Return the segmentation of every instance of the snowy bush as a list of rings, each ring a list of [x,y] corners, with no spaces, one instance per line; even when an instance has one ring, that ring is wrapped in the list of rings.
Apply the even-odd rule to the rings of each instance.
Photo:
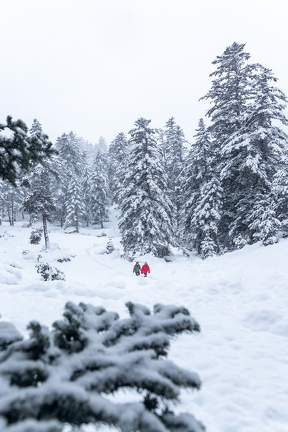
[[[30,244],[39,244],[41,240],[43,232],[43,230],[42,228],[38,228],[33,230],[30,235]]]
[[[152,313],[147,307],[138,304],[126,303],[131,317],[121,320],[117,313],[107,311],[103,308],[81,303],[77,305],[69,301],[65,306],[64,319],[54,322],[51,330],[34,321],[29,324],[28,328],[30,335],[28,339],[24,340],[14,328],[9,327],[9,337],[7,337],[7,326],[0,327],[0,423],[2,431],[23,431],[36,432],[64,431],[68,425],[77,428],[86,424],[114,426],[120,431],[167,432],[203,432],[205,427],[190,414],[174,414],[172,408],[178,402],[181,388],[199,389],[201,384],[197,374],[181,368],[167,359],[170,341],[175,335],[186,332],[200,331],[198,323],[191,317],[187,309],[171,305],[155,305]],[[123,391],[134,391],[132,401],[128,403],[117,403],[117,393]],[[135,391],[138,395],[136,400]]]
[[[55,280],[65,280],[65,277],[63,272],[62,272],[58,269],[49,265],[50,264],[46,262],[42,262],[36,265],[37,271],[37,272],[41,274],[42,278],[46,281]]]
[[[106,248],[105,253],[108,254],[112,253],[115,249],[112,239],[110,238],[106,246]]]
[[[64,262],[68,262],[72,260],[68,257],[62,257],[64,258],[59,258],[58,257],[57,262],[63,263]]]

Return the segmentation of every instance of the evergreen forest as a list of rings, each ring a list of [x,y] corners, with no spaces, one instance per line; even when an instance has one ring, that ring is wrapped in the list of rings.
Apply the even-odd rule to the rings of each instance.
[[[201,99],[209,101],[209,109],[199,121],[192,144],[186,141],[184,132],[172,116],[162,128],[152,128],[150,119],[138,118],[128,133],[120,132],[109,145],[102,136],[94,145],[71,131],[60,135],[53,144],[43,131],[40,121],[35,118],[30,128],[21,120],[15,121],[8,115],[6,123],[0,124],[0,218],[12,224],[29,213],[31,227],[35,221],[42,221],[46,248],[50,248],[47,223],[57,224],[67,230],[78,232],[84,226],[105,227],[110,206],[117,207],[124,255],[128,259],[151,252],[157,257],[168,257],[176,246],[186,254],[193,253],[205,258],[241,248],[259,241],[265,246],[276,243],[281,237],[288,235],[288,137],[285,131],[288,123],[285,113],[287,98],[277,86],[277,79],[271,70],[259,64],[250,63],[250,54],[245,51],[245,44],[234,43],[212,62],[214,70],[211,74],[211,87]]]

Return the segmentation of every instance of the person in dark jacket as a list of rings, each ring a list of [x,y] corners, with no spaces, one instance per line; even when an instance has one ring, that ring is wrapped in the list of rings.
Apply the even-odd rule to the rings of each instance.
[[[136,262],[133,268],[133,273],[137,274],[135,275],[138,276],[140,275],[141,267],[139,263],[140,262]]]
[[[150,273],[150,268],[148,264],[146,263],[148,262],[145,262],[141,269],[141,274],[144,274],[144,277],[147,277],[147,273]]]

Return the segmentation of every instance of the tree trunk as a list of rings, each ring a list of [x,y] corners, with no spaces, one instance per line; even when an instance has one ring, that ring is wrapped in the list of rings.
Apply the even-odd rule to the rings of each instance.
[[[14,222],[16,218],[15,217],[14,202],[14,198],[13,194],[10,194],[11,204],[11,215],[9,217],[10,221],[10,225],[13,226],[14,226]]]
[[[75,224],[76,233],[79,233],[79,224],[78,215],[76,215],[76,219]]]
[[[45,244],[45,248],[48,249],[50,248],[50,242],[48,232],[47,223],[47,219],[45,214],[43,212],[42,217],[43,225],[43,229]]]
[[[13,213],[13,208],[11,208],[11,204],[9,203],[7,207],[9,222],[10,226],[14,226]]]
[[[101,210],[100,213],[100,225],[102,230],[104,227],[103,220],[103,216]]]

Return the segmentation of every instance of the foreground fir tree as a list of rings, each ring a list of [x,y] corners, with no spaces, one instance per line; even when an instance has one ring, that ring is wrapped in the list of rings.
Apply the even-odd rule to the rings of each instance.
[[[81,303],[77,306],[69,301],[66,305],[64,320],[55,321],[52,332],[34,320],[29,325],[30,337],[24,340],[11,323],[0,322],[0,398],[0,427],[2,432],[19,431],[40,432],[64,431],[67,426],[80,427],[87,424],[98,426],[102,424],[116,427],[119,431],[128,432],[138,431],[145,432],[201,432],[205,430],[202,424],[191,415],[186,413],[175,415],[172,408],[179,400],[181,388],[192,389],[199,389],[201,383],[197,374],[181,368],[167,359],[170,339],[184,332],[200,331],[198,323],[191,317],[186,308],[156,304],[152,313],[144,305],[126,303],[131,317],[120,320],[117,313],[107,311],[103,308]],[[128,390],[138,393],[138,397],[134,396],[131,402],[119,403],[112,396]]]
[[[131,136],[129,143],[131,147],[129,156],[127,160],[124,179],[121,192],[120,211],[120,221],[119,226],[122,236],[122,242],[124,251],[128,256],[138,254],[143,255],[151,252],[158,257],[163,257],[170,254],[169,246],[175,242],[172,223],[174,214],[174,208],[168,196],[167,189],[167,178],[165,172],[162,153],[154,137],[154,130],[149,127],[150,120],[140,118],[135,122],[136,128],[130,131]]]

